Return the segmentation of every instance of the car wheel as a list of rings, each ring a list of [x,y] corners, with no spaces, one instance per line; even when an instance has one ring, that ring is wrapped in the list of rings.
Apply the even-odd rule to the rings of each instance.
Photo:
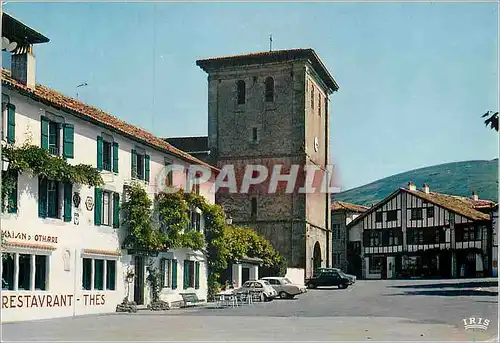
[[[337,287],[339,287],[339,289],[344,289],[348,288],[348,285],[344,283],[345,284],[341,284]]]
[[[317,287],[315,284],[311,283],[310,282],[307,286],[307,288],[312,289],[318,288]]]
[[[279,294],[279,295],[281,299],[285,299],[289,297],[289,294],[283,291],[282,290]]]

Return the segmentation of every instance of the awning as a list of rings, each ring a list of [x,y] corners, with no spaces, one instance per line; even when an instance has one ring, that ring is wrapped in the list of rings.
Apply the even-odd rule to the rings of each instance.
[[[108,250],[90,249],[85,249],[82,251],[82,255],[88,255],[109,257],[113,257],[117,258],[122,256],[121,252],[117,251]]]
[[[33,243],[13,242],[8,242],[4,245],[8,248],[18,248],[22,249],[39,250],[52,251],[58,249],[55,247],[50,245],[46,245]]]

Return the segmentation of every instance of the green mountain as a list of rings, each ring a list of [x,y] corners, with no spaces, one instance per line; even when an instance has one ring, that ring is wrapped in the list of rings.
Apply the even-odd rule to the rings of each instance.
[[[486,199],[498,202],[498,159],[488,161],[484,160],[455,162],[421,168],[405,172],[378,180],[369,184],[348,190],[332,195],[332,199],[369,206],[383,199],[400,187],[407,187],[408,182],[412,181],[416,184],[417,189],[421,189],[424,183],[428,184],[431,191],[462,196],[470,196],[474,190],[476,191],[480,199]]]

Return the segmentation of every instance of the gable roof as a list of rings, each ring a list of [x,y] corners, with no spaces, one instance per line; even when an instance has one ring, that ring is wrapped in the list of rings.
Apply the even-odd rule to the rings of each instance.
[[[474,221],[491,220],[490,215],[480,212],[474,208],[473,200],[462,197],[434,192],[425,193],[425,192],[418,190],[414,191],[403,187],[401,187],[379,202],[374,206],[353,220],[349,225],[350,226],[355,225],[369,214],[374,212],[390,199],[401,193],[408,193],[428,202],[429,202]]]
[[[360,213],[363,213],[370,209],[369,208],[369,207],[361,205],[346,202],[340,201],[334,201],[331,206],[331,210],[334,211],[348,211]]]
[[[199,165],[203,165],[210,168],[214,171],[219,171],[219,169],[204,162],[173,146],[164,140],[143,129],[128,123],[95,107],[86,104],[47,87],[39,84],[33,89],[32,89],[12,78],[10,71],[2,69],[2,85],[7,87],[23,95],[45,104],[64,111],[68,113],[102,127],[107,128],[130,139],[141,143],[162,152],[170,154],[188,162]]]
[[[195,64],[208,73],[217,68],[230,66],[257,65],[268,63],[273,63],[286,62],[296,60],[309,60],[315,70],[323,82],[333,91],[336,91],[340,88],[335,80],[314,50],[311,47],[306,49],[294,49],[280,50],[242,54],[238,55],[212,58],[197,60]]]
[[[193,136],[191,137],[178,137],[164,138],[164,140],[175,147],[189,153],[209,152],[208,140],[208,136]]]

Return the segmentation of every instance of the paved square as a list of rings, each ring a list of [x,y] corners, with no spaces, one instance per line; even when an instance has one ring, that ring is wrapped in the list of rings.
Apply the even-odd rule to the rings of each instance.
[[[276,300],[272,302],[225,309],[197,308],[157,312],[141,311],[136,314],[116,314],[68,318],[2,325],[2,341],[27,340],[33,341],[48,340],[161,340],[165,341],[188,340],[274,341],[279,340],[286,341],[391,340],[444,341],[469,340],[484,341],[497,336],[498,311],[498,282],[494,279],[480,279],[462,280],[374,281],[358,281],[356,285],[346,290],[330,288],[312,290],[293,300]],[[462,320],[469,317],[479,317],[490,320],[489,328],[484,331],[471,332],[464,329]]]

